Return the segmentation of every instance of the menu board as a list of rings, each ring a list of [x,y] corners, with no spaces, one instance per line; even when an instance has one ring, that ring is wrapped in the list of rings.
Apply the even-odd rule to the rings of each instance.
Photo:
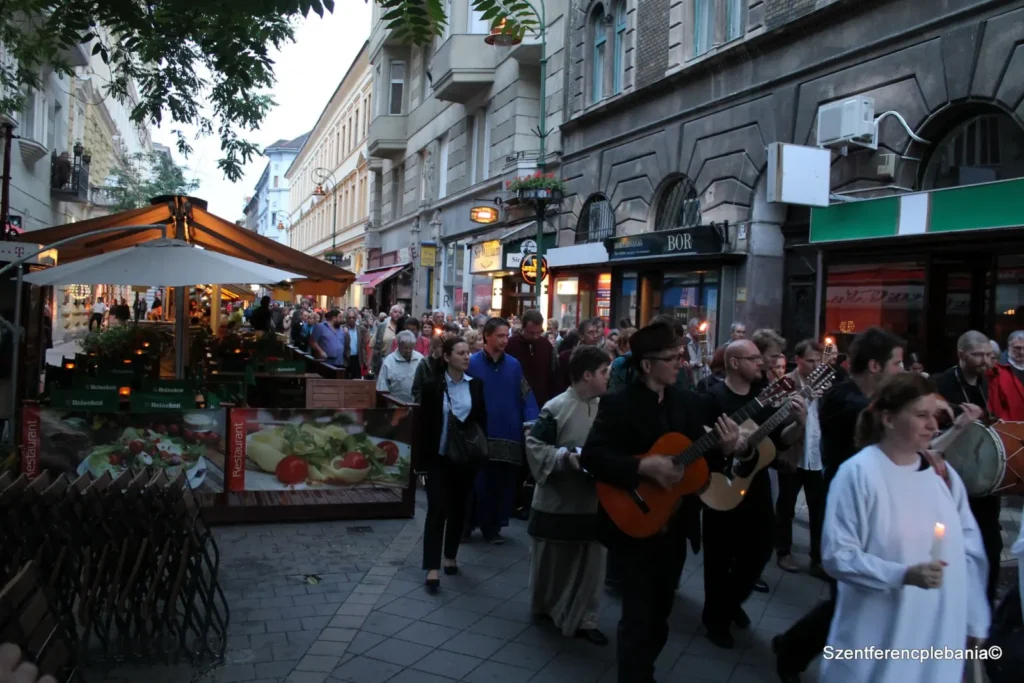
[[[320,490],[366,488],[406,489],[412,482],[413,412],[408,408],[396,407],[345,411],[314,409],[281,410],[236,408],[229,411],[227,491]]]
[[[172,479],[183,471],[192,488],[200,492],[217,493],[224,491],[224,442],[226,410],[196,410],[137,413],[78,410],[26,404],[22,414],[22,446],[21,471],[33,477],[46,470],[56,474],[82,475],[88,472],[97,477],[109,472],[115,476],[162,470]]]

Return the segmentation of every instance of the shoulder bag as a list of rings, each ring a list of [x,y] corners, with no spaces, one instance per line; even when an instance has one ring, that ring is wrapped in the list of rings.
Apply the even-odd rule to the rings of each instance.
[[[488,460],[488,444],[486,435],[480,425],[467,419],[467,422],[460,421],[453,412],[453,403],[447,388],[447,378],[443,373],[439,379],[443,384],[445,395],[448,399],[448,410],[445,418],[447,422],[447,435],[445,455],[453,464],[462,465],[478,465]]]

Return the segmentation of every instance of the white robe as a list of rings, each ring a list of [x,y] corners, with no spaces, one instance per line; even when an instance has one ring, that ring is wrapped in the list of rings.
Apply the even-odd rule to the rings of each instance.
[[[965,488],[958,474],[948,467],[952,488],[931,468],[923,469],[898,467],[876,446],[867,447],[841,466],[829,490],[822,540],[822,563],[827,572],[838,580],[838,599],[827,642],[832,649],[921,649],[936,648],[965,649],[967,636],[987,637],[991,614],[985,594],[987,561],[979,530],[968,505]],[[860,655],[860,659],[830,659],[828,648],[821,667],[820,683],[961,683],[965,662],[961,659],[935,659],[920,661]],[[941,557],[947,563],[941,588],[928,590],[902,584],[909,566],[929,561],[936,522],[946,525]]]

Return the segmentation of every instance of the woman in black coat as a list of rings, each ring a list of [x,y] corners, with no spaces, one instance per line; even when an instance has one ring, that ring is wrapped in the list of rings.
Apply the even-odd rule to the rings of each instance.
[[[427,472],[426,486],[428,505],[423,538],[423,569],[427,570],[426,585],[429,591],[436,592],[440,584],[439,575],[442,563],[442,545],[445,575],[457,574],[456,557],[465,523],[466,504],[476,473],[474,467],[451,462],[445,454],[449,419],[478,424],[486,432],[486,413],[482,383],[465,374],[470,356],[468,344],[458,336],[445,340],[442,350],[443,372],[431,373],[424,383],[421,404],[421,455],[420,469]]]

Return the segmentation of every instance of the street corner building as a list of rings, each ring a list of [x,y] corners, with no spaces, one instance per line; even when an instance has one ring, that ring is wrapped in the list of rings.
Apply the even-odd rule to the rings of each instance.
[[[708,344],[727,339],[730,322],[741,319],[749,328],[776,327],[793,344],[806,337],[835,336],[841,352],[857,332],[879,323],[898,332],[938,370],[952,362],[956,337],[967,328],[981,329],[1001,341],[1021,324],[1015,313],[1024,305],[1024,211],[1015,199],[1024,187],[1024,75],[1017,46],[1024,35],[1024,2],[1003,0],[882,0],[871,2],[788,0],[604,0],[574,3],[567,17],[561,174],[567,185],[554,248],[549,250],[548,315],[567,325],[595,315],[642,324],[658,313],[709,321]],[[876,122],[874,138],[829,149],[827,199],[814,206],[769,201],[768,168],[775,142],[817,148],[823,107],[849,107]]]

